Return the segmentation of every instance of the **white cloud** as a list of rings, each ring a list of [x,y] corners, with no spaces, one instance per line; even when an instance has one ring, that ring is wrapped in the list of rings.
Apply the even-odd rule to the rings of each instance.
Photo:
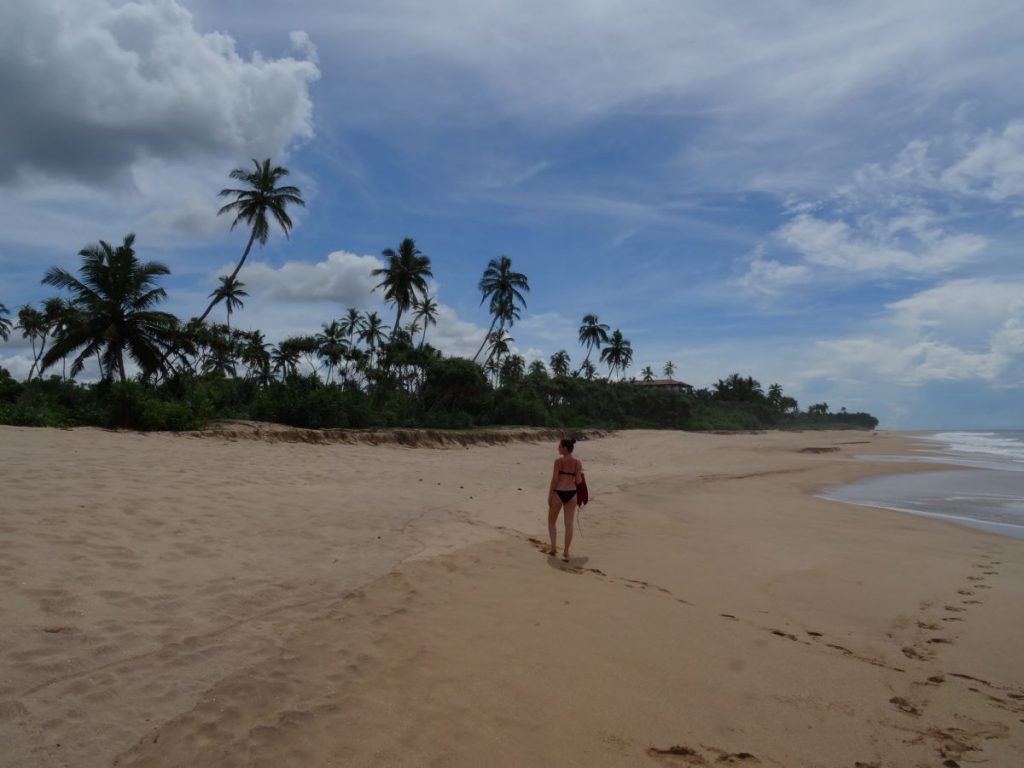
[[[785,264],[777,260],[764,258],[763,249],[757,248],[747,267],[747,271],[739,280],[739,285],[749,292],[771,294],[792,286],[810,282],[812,278],[811,270],[804,264]]]
[[[795,251],[809,264],[849,273],[929,275],[939,274],[972,261],[985,249],[986,238],[971,234],[947,234],[928,213],[921,213],[878,220],[868,217],[859,219],[854,227],[842,220],[827,220],[801,212],[778,230],[777,236],[782,243]]]
[[[39,173],[93,182],[131,184],[127,171],[140,159],[151,158],[176,161],[273,155],[312,135],[312,104],[308,87],[319,75],[308,36],[297,32],[292,39],[306,58],[266,59],[258,54],[243,59],[228,34],[196,30],[191,13],[175,0],[144,0],[128,3],[111,0],[9,0],[0,6],[0,90],[5,96],[5,113],[18,118],[0,122],[0,182]]]
[[[1001,133],[987,132],[975,140],[966,155],[942,174],[942,181],[947,188],[963,194],[977,194],[998,202],[1024,195],[1024,121],[1017,121],[1007,125]]]
[[[1002,280],[977,278],[951,281],[888,305],[884,314],[870,325],[869,332],[853,337],[819,341],[815,345],[816,365],[809,375],[836,376],[862,381],[889,381],[907,385],[917,385],[936,380],[959,381],[979,380],[997,386],[1024,387],[1024,281],[1017,279]]]
[[[302,302],[331,302],[343,307],[366,308],[379,302],[370,293],[379,280],[371,275],[373,270],[385,266],[376,256],[358,255],[344,251],[334,251],[320,262],[290,261],[276,268],[262,262],[247,263],[240,276],[249,292],[258,292],[271,301]],[[218,272],[227,274],[234,265]]]
[[[903,277],[934,278],[982,260],[991,238],[965,230],[964,218],[956,206],[984,201],[993,214],[1016,218],[1020,209],[1014,203],[1024,192],[1024,122],[1009,122],[1002,131],[911,140],[905,145],[890,164],[870,163],[855,170],[850,181],[836,186],[827,198],[805,201],[792,197],[784,200],[784,209],[789,218],[757,249],[739,283],[750,291],[775,292],[792,285],[842,277],[849,280]]]
[[[28,374],[32,367],[32,359],[29,355],[23,354],[6,354],[0,356],[0,368],[5,368],[15,379],[24,379]]]

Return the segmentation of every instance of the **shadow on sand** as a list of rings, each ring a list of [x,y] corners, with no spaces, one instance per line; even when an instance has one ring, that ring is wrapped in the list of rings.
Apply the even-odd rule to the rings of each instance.
[[[580,557],[574,556],[567,562],[563,561],[560,556],[547,555],[546,560],[549,566],[556,570],[578,573],[582,572],[583,566],[589,561],[589,557],[585,556]]]

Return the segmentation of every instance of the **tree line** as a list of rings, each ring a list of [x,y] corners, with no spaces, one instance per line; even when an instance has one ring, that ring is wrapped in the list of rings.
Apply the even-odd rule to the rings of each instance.
[[[231,274],[219,276],[203,313],[185,321],[159,308],[168,296],[160,283],[171,271],[164,263],[140,259],[131,233],[117,246],[102,240],[81,250],[77,274],[56,266],[46,271],[41,281],[62,294],[18,309],[14,316],[0,303],[0,339],[18,331],[30,344],[32,359],[26,381],[18,382],[0,368],[0,423],[52,425],[87,424],[149,428],[193,428],[213,418],[255,418],[311,427],[410,426],[470,427],[491,424],[529,424],[555,426],[644,426],[686,428],[754,428],[771,426],[836,424],[872,428],[878,422],[866,414],[831,414],[823,403],[802,414],[776,383],[765,394],[757,381],[734,374],[708,390],[683,393],[636,387],[624,380],[634,355],[630,341],[591,312],[583,316],[576,338],[586,354],[576,367],[566,349],[527,364],[514,350],[511,331],[526,309],[530,283],[505,254],[489,260],[477,285],[492,320],[472,359],[446,357],[428,342],[428,333],[438,320],[438,302],[428,293],[433,264],[410,237],[383,251],[384,265],[373,271],[377,290],[395,313],[390,325],[376,312],[349,308],[314,334],[289,337],[271,345],[261,331],[232,328],[232,317],[243,309],[248,294],[239,275],[255,244],[266,245],[274,224],[287,238],[293,226],[288,206],[305,206],[300,188],[281,183],[290,173],[268,159],[230,173],[239,186],[223,189],[219,196],[230,199],[217,213],[232,215],[232,230],[242,224],[249,230],[245,248]],[[90,362],[99,370],[99,382],[79,385],[76,380]],[[217,305],[223,305],[225,323],[209,319]],[[669,360],[661,372],[671,380],[676,366]],[[644,382],[654,380],[650,365],[640,373]],[[608,371],[601,379],[598,364]]]

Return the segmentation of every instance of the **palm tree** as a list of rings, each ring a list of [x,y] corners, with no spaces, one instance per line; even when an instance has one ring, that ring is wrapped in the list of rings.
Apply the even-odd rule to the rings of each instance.
[[[648,365],[643,368],[641,372],[641,377],[644,382],[649,382],[653,381],[655,375],[653,369]]]
[[[404,238],[397,252],[389,248],[381,253],[387,260],[387,266],[373,270],[371,274],[376,277],[383,276],[383,280],[373,289],[384,288],[384,295],[387,302],[395,304],[397,309],[396,320],[392,330],[392,337],[401,326],[401,317],[404,311],[409,310],[420,297],[428,295],[426,279],[433,276],[430,265],[430,259],[419,251],[412,238]]]
[[[27,377],[30,381],[45,350],[47,339],[50,332],[51,325],[45,313],[38,310],[27,304],[18,309],[17,321],[14,327],[22,331],[22,337],[30,341],[33,357],[33,362]],[[37,350],[37,340],[40,344]]]
[[[219,194],[220,198],[234,196],[234,200],[218,209],[218,215],[232,213],[236,215],[231,226],[232,231],[239,223],[245,223],[250,229],[250,236],[239,263],[229,277],[233,282],[247,259],[255,240],[264,246],[269,238],[271,217],[277,222],[287,238],[294,225],[287,212],[287,205],[306,206],[300,189],[294,186],[277,186],[278,182],[290,173],[287,168],[272,165],[269,157],[261,163],[253,158],[254,170],[250,171],[243,167],[236,168],[230,172],[229,177],[244,184],[245,188],[224,188]],[[215,297],[198,319],[203,322],[220,298]]]
[[[488,357],[488,361],[493,360],[500,362],[502,358],[508,356],[510,352],[510,346],[515,340],[503,329],[499,330],[491,334],[490,343],[491,341],[491,348]]]
[[[608,345],[601,350],[600,357],[601,361],[608,365],[610,373],[609,378],[618,370],[624,373],[631,363],[633,354],[631,343],[624,338],[620,330],[616,329],[609,338]]]
[[[227,326],[230,330],[230,319],[233,311],[245,307],[240,297],[247,297],[248,293],[244,289],[244,284],[236,278],[231,276],[219,276],[220,285],[210,296],[214,298],[214,305],[222,300],[226,302]]]
[[[489,312],[492,316],[492,321],[481,345],[472,359],[477,359],[493,333],[496,325],[500,323],[499,330],[512,326],[515,319],[519,318],[520,309],[525,309],[526,303],[524,293],[530,290],[526,274],[512,271],[511,267],[512,263],[509,257],[503,255],[496,259],[490,259],[478,286],[482,294],[481,304],[490,298]]]
[[[157,262],[139,262],[133,248],[135,236],[131,233],[125,237],[122,245],[115,248],[103,241],[81,251],[80,280],[62,268],[53,267],[46,272],[42,283],[70,291],[74,302],[82,313],[82,322],[72,324],[62,331],[41,361],[40,373],[68,354],[80,350],[71,367],[72,378],[81,371],[87,358],[94,355],[99,358],[102,378],[112,380],[115,370],[123,383],[126,379],[124,360],[125,352],[148,375],[166,368],[165,355],[176,339],[178,322],[173,315],[152,309],[166,297],[164,289],[157,286],[156,279],[170,273],[166,266]]]
[[[73,302],[62,297],[51,297],[43,300],[43,313],[47,324],[49,335],[54,336],[64,334],[71,326],[83,324],[83,313]],[[66,355],[62,359],[62,380],[66,380]],[[40,349],[40,359],[43,353]]]
[[[764,396],[760,382],[750,377],[743,377],[734,372],[725,379],[720,379],[714,384],[715,396],[719,400],[743,402],[756,402]]]
[[[550,365],[551,371],[554,376],[564,376],[568,375],[570,368],[570,358],[568,354],[565,350],[560,350],[552,355],[550,359]]]
[[[586,380],[591,381],[596,377],[597,372],[596,368],[592,362],[588,360],[585,360],[581,367],[579,372]]]
[[[266,340],[262,332],[255,330],[244,335],[244,342],[240,351],[240,359],[248,368],[249,376],[264,384],[270,379],[271,365],[271,357]]]
[[[327,363],[328,369],[327,383],[331,382],[334,370],[341,363],[347,351],[344,328],[336,319],[329,324],[322,325],[322,332],[316,336],[319,355]]]
[[[348,308],[345,315],[340,322],[341,331],[346,334],[350,346],[354,346],[357,334],[358,334],[362,325],[362,315],[358,309],[354,308]]]
[[[483,367],[484,372],[488,375],[493,382],[497,383],[501,367],[496,358],[490,357],[485,363]]]
[[[371,366],[372,365],[375,352],[379,346],[385,342],[387,338],[385,332],[388,328],[383,323],[377,312],[369,312],[364,318],[359,331],[359,340],[366,344],[370,359]]]
[[[271,357],[275,371],[281,373],[284,378],[297,375],[305,340],[300,337],[291,337],[282,340],[272,352]]]
[[[11,321],[6,317],[10,312],[4,304],[0,303],[0,340],[7,341],[9,338],[12,327]]]
[[[531,362],[527,369],[528,375],[534,378],[539,378],[544,379],[548,377],[548,372],[543,361],[538,359]]]
[[[781,410],[781,405],[783,398],[783,389],[781,385],[777,383],[773,383],[769,388],[767,398],[770,404],[776,409]]]
[[[512,354],[507,356],[500,366],[500,380],[502,385],[509,384],[515,384],[522,380],[525,368],[525,361],[521,356]]]
[[[674,363],[670,360],[665,363],[663,370],[663,375],[667,378],[671,380],[676,370]]]
[[[430,325],[437,326],[438,308],[438,304],[429,295],[425,295],[415,306],[416,312],[415,317],[422,325],[422,330],[423,334],[418,347],[422,348],[425,342],[425,336]]]
[[[587,354],[584,363],[587,363],[594,348],[598,348],[603,344],[608,343],[608,336],[609,326],[605,324],[600,323],[597,315],[593,314],[588,314],[583,317],[582,324],[579,329],[578,334],[579,343],[587,348]]]

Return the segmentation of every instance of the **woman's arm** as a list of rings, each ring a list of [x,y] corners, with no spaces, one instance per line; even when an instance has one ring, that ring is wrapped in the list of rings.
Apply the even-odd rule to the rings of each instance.
[[[577,466],[576,473],[574,479],[576,485],[580,485],[583,480],[583,468],[582,461],[577,459]]]
[[[559,477],[559,460],[555,459],[553,466],[552,476],[549,489],[549,496],[554,493]]]

